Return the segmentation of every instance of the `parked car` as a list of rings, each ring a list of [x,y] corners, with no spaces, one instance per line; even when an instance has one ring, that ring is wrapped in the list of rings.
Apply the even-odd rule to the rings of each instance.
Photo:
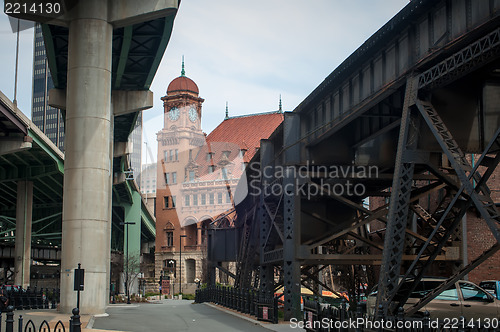
[[[500,281],[494,280],[489,280],[487,281],[483,281],[478,285],[482,288],[489,292],[499,300],[500,300]]]
[[[430,312],[430,317],[439,319],[450,318],[459,318],[462,316],[467,319],[500,318],[500,300],[497,299],[488,292],[471,282],[461,280],[442,292],[419,311],[416,316],[421,316],[426,311]],[[438,278],[423,278],[416,288],[411,294],[404,307],[405,309],[416,303],[428,293],[439,286],[445,280]],[[367,309],[369,314],[374,315],[377,292],[377,286],[371,294],[369,294],[367,302]],[[399,292],[395,295],[394,300],[397,301],[402,297],[401,293],[410,286],[410,282],[405,282],[401,287]]]
[[[2,288],[4,291],[9,292],[19,292],[22,287],[19,285],[3,285]]]

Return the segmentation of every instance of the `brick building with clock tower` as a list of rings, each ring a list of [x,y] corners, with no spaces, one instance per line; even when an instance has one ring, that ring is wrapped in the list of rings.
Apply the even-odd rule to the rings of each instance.
[[[234,204],[237,200],[236,187],[245,167],[259,148],[261,139],[267,138],[283,120],[281,108],[277,111],[239,116],[229,117],[227,106],[224,121],[207,136],[201,131],[202,102],[205,100],[199,97],[199,90],[195,82],[186,76],[183,63],[181,74],[168,85],[166,96],[161,98],[164,106],[164,128],[157,134],[158,146],[156,205],[155,278],[164,280],[162,290],[164,294],[179,293],[180,274],[182,274],[182,292],[187,293],[194,293],[196,279],[203,280],[204,264],[206,253],[206,228],[219,216],[225,216],[229,225],[232,223]]]
[[[157,232],[156,239],[156,276],[157,280],[162,276],[170,278],[172,283],[178,278],[179,268],[178,264],[181,241],[182,241],[183,266],[183,275],[189,277],[182,282],[192,282],[195,277],[189,275],[188,270],[200,271],[202,266],[196,266],[197,262],[201,261],[201,251],[196,247],[197,240],[186,236],[181,239],[180,235],[185,235],[179,211],[176,207],[181,205],[181,199],[180,192],[182,183],[187,181],[194,176],[188,169],[187,165],[192,163],[200,147],[205,144],[205,136],[201,129],[202,104],[204,99],[199,97],[199,90],[195,82],[186,76],[183,62],[181,75],[173,80],[168,86],[166,96],[162,97],[164,109],[164,128],[157,133],[158,149],[158,155],[156,205]],[[172,291],[179,292],[178,288],[171,287]]]

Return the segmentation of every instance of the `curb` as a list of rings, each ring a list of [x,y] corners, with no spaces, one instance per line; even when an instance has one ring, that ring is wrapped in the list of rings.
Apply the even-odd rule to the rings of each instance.
[[[256,325],[259,325],[267,330],[272,331],[277,331],[280,329],[274,329],[270,326],[277,327],[284,324],[275,324],[264,322],[259,321],[257,320],[240,314],[226,309],[211,303],[207,302],[202,303],[206,305],[216,309],[225,313],[227,313],[239,318],[246,320]],[[297,329],[297,331],[304,331],[301,329]]]
[[[93,325],[95,321],[95,317],[96,316],[92,315],[89,320],[85,328],[88,329],[92,329],[93,327]]]

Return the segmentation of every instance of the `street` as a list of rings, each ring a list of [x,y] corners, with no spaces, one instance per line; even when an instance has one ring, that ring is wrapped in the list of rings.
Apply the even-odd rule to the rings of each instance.
[[[167,331],[212,331],[216,332],[235,331],[270,331],[261,326],[204,304],[195,304],[191,301],[183,300],[164,300],[157,303],[148,303],[136,305],[125,305],[115,306],[111,305],[106,311],[110,317],[102,317],[96,318],[93,328],[98,329],[124,331],[136,332]]]

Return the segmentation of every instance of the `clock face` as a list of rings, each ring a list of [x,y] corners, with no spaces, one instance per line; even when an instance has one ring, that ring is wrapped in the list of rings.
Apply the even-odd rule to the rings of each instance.
[[[178,108],[176,107],[172,107],[169,112],[169,116],[170,120],[175,121],[179,118],[180,112]]]
[[[198,115],[196,109],[193,107],[192,106],[189,110],[189,119],[193,122],[195,122],[197,119]]]

